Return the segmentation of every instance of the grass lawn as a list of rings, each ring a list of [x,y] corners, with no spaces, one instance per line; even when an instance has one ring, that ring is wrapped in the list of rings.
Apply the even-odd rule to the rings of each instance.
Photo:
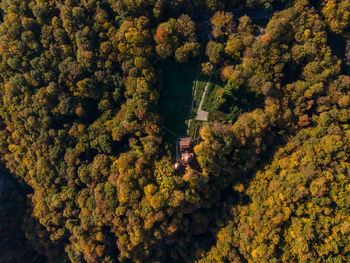
[[[251,20],[254,22],[252,23],[262,28],[266,28],[267,25],[269,21],[269,19],[265,18],[263,19],[255,19]]]
[[[200,73],[197,85],[197,87],[194,100],[193,116],[191,117],[195,117],[197,111],[201,100],[204,89],[208,79],[208,76],[206,76]]]
[[[225,84],[216,76],[215,76],[210,83],[208,87],[207,95],[204,101],[203,106],[203,110],[209,112],[209,116],[208,121],[219,121],[223,123],[232,123],[233,120],[236,119],[238,111],[238,107],[233,107],[232,111],[230,112],[223,112],[217,108],[219,102],[217,101],[220,96],[219,94],[222,89],[224,88]]]
[[[167,60],[160,65],[163,76],[163,87],[160,93],[160,113],[165,119],[165,127],[166,127],[178,135],[182,135],[186,134],[187,126],[185,122],[187,119],[192,97],[192,90],[194,83],[198,66],[198,60],[196,59],[186,64],[179,64],[169,60]]]
[[[192,119],[191,122],[189,129],[189,135],[196,144],[199,140],[199,131],[203,124],[207,122],[205,122]]]
[[[215,107],[215,102],[217,98],[217,92],[224,87],[224,83],[217,77],[213,77],[213,78],[208,87],[208,89],[206,97],[203,103],[203,110],[205,111],[209,111],[207,112],[212,113],[216,110]]]

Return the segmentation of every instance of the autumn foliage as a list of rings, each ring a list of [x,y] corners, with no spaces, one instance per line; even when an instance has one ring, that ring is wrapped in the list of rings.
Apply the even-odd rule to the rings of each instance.
[[[349,56],[349,1],[328,0],[320,5],[308,0],[284,1],[275,0],[247,1],[136,1],[122,0],[81,1],[3,0],[1,6],[0,39],[0,160],[20,184],[9,192],[0,192],[1,204],[0,237],[4,237],[0,250],[0,262],[23,262],[23,258],[32,257],[34,262],[112,263],[121,262],[348,262],[350,245],[350,159],[350,95]],[[202,72],[221,84],[213,87],[212,106],[218,115],[210,115],[209,122],[201,123],[195,138],[195,163],[175,171],[175,140],[168,138],[164,124],[164,114],[159,107],[164,87],[164,63],[195,63]],[[266,26],[247,16],[235,17],[233,9],[252,8],[264,13],[269,10]],[[338,35],[346,54],[340,55],[330,36]],[[17,209],[3,209],[14,205],[19,204]],[[15,244],[21,244],[22,252]]]

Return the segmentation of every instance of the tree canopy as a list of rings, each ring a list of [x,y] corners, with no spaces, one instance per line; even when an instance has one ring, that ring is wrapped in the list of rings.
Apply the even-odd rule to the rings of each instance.
[[[226,1],[219,0],[181,1],[83,0],[79,1],[3,0],[1,4],[0,35],[0,159],[18,182],[5,194],[0,180],[0,199],[15,199],[18,209],[0,209],[0,237],[5,236],[0,249],[1,262],[27,262],[25,258],[30,257],[36,262],[112,263],[125,262],[344,262],[350,261],[350,122],[349,29],[350,1],[323,1],[294,0]],[[193,163],[178,170],[174,168],[176,154],[173,140],[168,138],[160,102],[165,99],[164,64],[182,67],[196,65],[198,71],[191,82],[209,75],[218,84],[207,88],[216,115],[200,125],[193,150],[195,159]],[[246,15],[238,16],[241,10],[272,15],[263,21]],[[205,86],[197,83],[196,88],[202,92]],[[171,98],[165,103],[176,103],[176,96]],[[179,77],[179,93],[183,87]]]

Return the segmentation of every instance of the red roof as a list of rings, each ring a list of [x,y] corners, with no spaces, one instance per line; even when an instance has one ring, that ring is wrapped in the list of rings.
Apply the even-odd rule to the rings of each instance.
[[[180,146],[180,150],[181,152],[186,151],[188,151],[192,149],[192,143],[190,138],[188,137],[184,138],[180,138],[179,142]]]

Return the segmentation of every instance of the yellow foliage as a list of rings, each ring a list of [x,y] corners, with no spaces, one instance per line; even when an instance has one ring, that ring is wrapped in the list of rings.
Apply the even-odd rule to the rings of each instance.
[[[130,234],[130,240],[133,246],[136,246],[141,243],[143,239],[143,235],[141,231],[140,226],[135,226],[134,225],[133,230]]]
[[[310,37],[311,33],[310,29],[306,29],[304,32],[305,37],[308,38]]]
[[[153,184],[148,184],[148,185],[144,187],[144,192],[147,198],[149,198],[157,192],[157,186]]]

